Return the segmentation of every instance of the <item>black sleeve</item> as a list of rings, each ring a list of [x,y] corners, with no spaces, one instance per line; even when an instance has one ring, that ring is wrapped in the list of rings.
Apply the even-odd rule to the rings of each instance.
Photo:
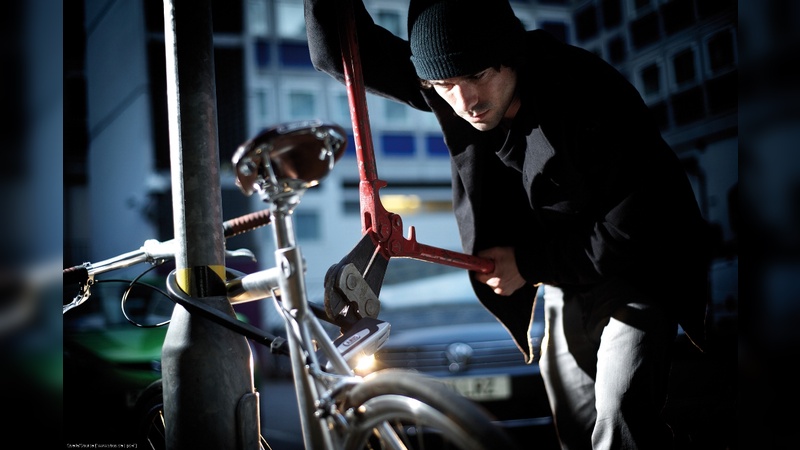
[[[361,68],[367,92],[386,97],[425,111],[430,111],[420,92],[419,80],[410,59],[410,47],[408,42],[374,23],[361,1],[353,1],[358,50],[361,62]],[[330,75],[341,82],[344,82],[344,74],[339,29],[345,27],[345,18],[340,5],[341,1],[327,0],[304,0],[304,12],[311,60],[315,68]]]

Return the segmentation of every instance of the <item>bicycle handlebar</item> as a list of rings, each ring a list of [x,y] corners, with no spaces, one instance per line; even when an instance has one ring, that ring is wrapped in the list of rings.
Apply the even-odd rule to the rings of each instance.
[[[153,264],[175,258],[176,248],[176,240],[172,239],[162,242],[154,239],[148,239],[139,249],[94,263],[86,263],[63,269],[63,285],[77,284],[81,285],[81,292],[70,304],[64,305],[63,313],[83,303],[89,296],[88,286],[96,275],[146,262]],[[251,213],[227,220],[223,224],[224,237],[229,238],[255,229],[270,223],[271,216],[268,210],[263,210]],[[235,251],[227,251],[231,256],[253,256],[249,250],[244,249]]]
[[[227,238],[235,236],[255,229],[270,223],[271,219],[270,214],[268,210],[262,210],[257,212],[251,213],[225,221],[223,224],[224,237]]]
[[[143,246],[136,250],[94,263],[86,263],[68,268],[63,270],[64,284],[67,284],[86,281],[91,276],[127,267],[144,262],[154,262],[173,258],[175,254],[175,240],[171,239],[163,242],[153,239],[149,239],[144,242]],[[255,229],[268,224],[271,220],[269,210],[262,210],[225,221],[223,225],[224,237],[229,238]]]
[[[84,265],[80,265],[64,269],[63,274],[63,281],[64,285],[80,283],[84,282],[88,279],[89,275],[88,268]]]

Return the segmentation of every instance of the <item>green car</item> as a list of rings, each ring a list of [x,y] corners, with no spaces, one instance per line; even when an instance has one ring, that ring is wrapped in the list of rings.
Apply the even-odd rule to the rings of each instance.
[[[64,315],[63,341],[64,387],[63,392],[64,428],[66,443],[104,442],[128,442],[130,415],[140,393],[151,383],[161,377],[161,350],[168,326],[139,327],[128,321],[121,307],[121,301],[129,285],[125,282],[100,282],[91,287],[91,295],[87,301]],[[130,291],[126,299],[126,311],[137,310],[139,305],[159,305],[162,320],[151,320],[148,324],[155,324],[168,320],[174,303],[154,289],[137,288]],[[159,280],[148,280],[155,287]],[[65,296],[73,294],[65,289]]]
[[[64,314],[63,349],[64,360],[63,385],[63,411],[65,439],[67,443],[129,443],[133,441],[134,406],[141,393],[148,385],[161,378],[161,352],[174,304],[157,288],[135,287],[125,297],[125,313],[120,304],[130,284],[116,281],[96,283],[89,300]],[[164,286],[163,279],[146,281],[151,286]],[[246,315],[236,312],[240,320],[248,321]]]

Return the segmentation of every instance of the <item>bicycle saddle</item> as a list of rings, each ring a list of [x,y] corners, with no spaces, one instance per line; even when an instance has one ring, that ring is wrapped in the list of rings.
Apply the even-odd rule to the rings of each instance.
[[[273,196],[305,189],[317,185],[332,169],[335,163],[342,155],[346,146],[346,136],[344,130],[338,125],[315,120],[285,123],[266,129],[238,147],[232,159],[236,173],[236,185],[248,196],[257,191],[268,196]]]

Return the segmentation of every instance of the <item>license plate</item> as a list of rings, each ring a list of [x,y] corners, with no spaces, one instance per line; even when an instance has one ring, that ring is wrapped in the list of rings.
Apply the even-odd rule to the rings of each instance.
[[[496,400],[503,400],[511,397],[511,381],[509,376],[495,376],[491,377],[466,377],[448,378],[442,379],[445,383],[453,388],[462,395],[471,399],[479,401]]]

